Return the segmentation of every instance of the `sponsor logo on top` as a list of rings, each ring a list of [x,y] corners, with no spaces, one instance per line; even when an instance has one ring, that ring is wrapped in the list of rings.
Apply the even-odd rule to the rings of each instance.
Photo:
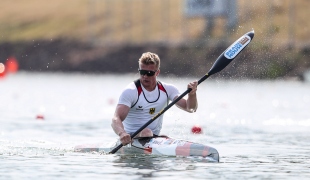
[[[224,55],[227,59],[231,59],[235,58],[244,47],[249,43],[251,39],[248,35],[245,35],[243,36],[237,41],[232,45],[225,51]]]
[[[137,106],[139,107],[135,109],[137,110],[143,111],[143,106]]]

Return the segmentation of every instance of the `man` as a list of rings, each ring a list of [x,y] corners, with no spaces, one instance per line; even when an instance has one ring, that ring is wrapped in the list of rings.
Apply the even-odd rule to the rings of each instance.
[[[129,84],[123,91],[119,99],[111,125],[114,131],[120,138],[121,143],[124,145],[131,143],[131,139],[130,135],[140,128],[168,105],[169,100],[172,101],[177,98],[180,94],[177,88],[173,85],[157,81],[157,77],[160,73],[160,59],[158,55],[150,52],[147,52],[142,54],[139,60],[139,68],[140,78],[137,80]],[[179,108],[191,113],[196,111],[198,104],[196,94],[198,82],[195,81],[188,84],[187,88],[192,88],[191,92],[188,94],[187,99],[183,98],[179,100],[176,104]],[[161,115],[146,128],[141,131],[136,137],[149,137],[159,135],[160,131],[162,127],[163,115]]]

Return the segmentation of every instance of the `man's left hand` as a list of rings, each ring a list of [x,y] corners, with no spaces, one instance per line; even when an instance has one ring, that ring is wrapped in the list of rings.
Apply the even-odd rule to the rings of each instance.
[[[192,89],[189,93],[189,95],[193,95],[196,94],[198,83],[197,79],[196,81],[189,83],[187,87]]]

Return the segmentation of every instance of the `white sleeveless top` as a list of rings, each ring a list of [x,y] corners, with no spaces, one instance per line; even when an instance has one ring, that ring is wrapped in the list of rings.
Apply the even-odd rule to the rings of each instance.
[[[178,89],[174,86],[170,84],[162,83],[158,82],[156,87],[152,92],[148,91],[144,88],[142,84],[141,84],[140,88],[135,85],[135,82],[131,82],[125,89],[120,96],[118,104],[122,104],[131,107],[127,116],[123,122],[124,128],[127,133],[132,134],[150,120],[163,109],[168,105],[170,99],[171,102],[175,97],[180,95]],[[160,131],[162,127],[163,118],[163,114],[146,127],[152,130],[153,134],[159,135]]]

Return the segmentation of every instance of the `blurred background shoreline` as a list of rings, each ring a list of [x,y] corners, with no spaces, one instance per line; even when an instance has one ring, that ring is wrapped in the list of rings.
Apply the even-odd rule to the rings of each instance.
[[[65,1],[57,0],[47,3],[43,1],[35,0],[30,1],[22,0],[11,1],[3,0],[0,4],[4,9],[0,14],[0,63],[4,63],[13,57],[19,63],[19,70],[41,72],[72,72],[95,73],[135,73],[137,68],[137,60],[143,52],[150,51],[158,53],[162,60],[161,75],[190,76],[200,76],[208,71],[218,56],[232,43],[248,31],[255,30],[254,40],[251,44],[227,69],[217,76],[221,78],[278,79],[296,79],[301,80],[310,67],[310,46],[308,12],[310,4],[305,0],[262,0],[249,3],[245,0],[238,0],[230,1],[221,12],[221,8],[216,13],[203,16],[190,14],[186,8],[188,1],[182,0],[72,0]],[[206,5],[212,1],[200,1]],[[233,9],[229,6],[234,5]]]

